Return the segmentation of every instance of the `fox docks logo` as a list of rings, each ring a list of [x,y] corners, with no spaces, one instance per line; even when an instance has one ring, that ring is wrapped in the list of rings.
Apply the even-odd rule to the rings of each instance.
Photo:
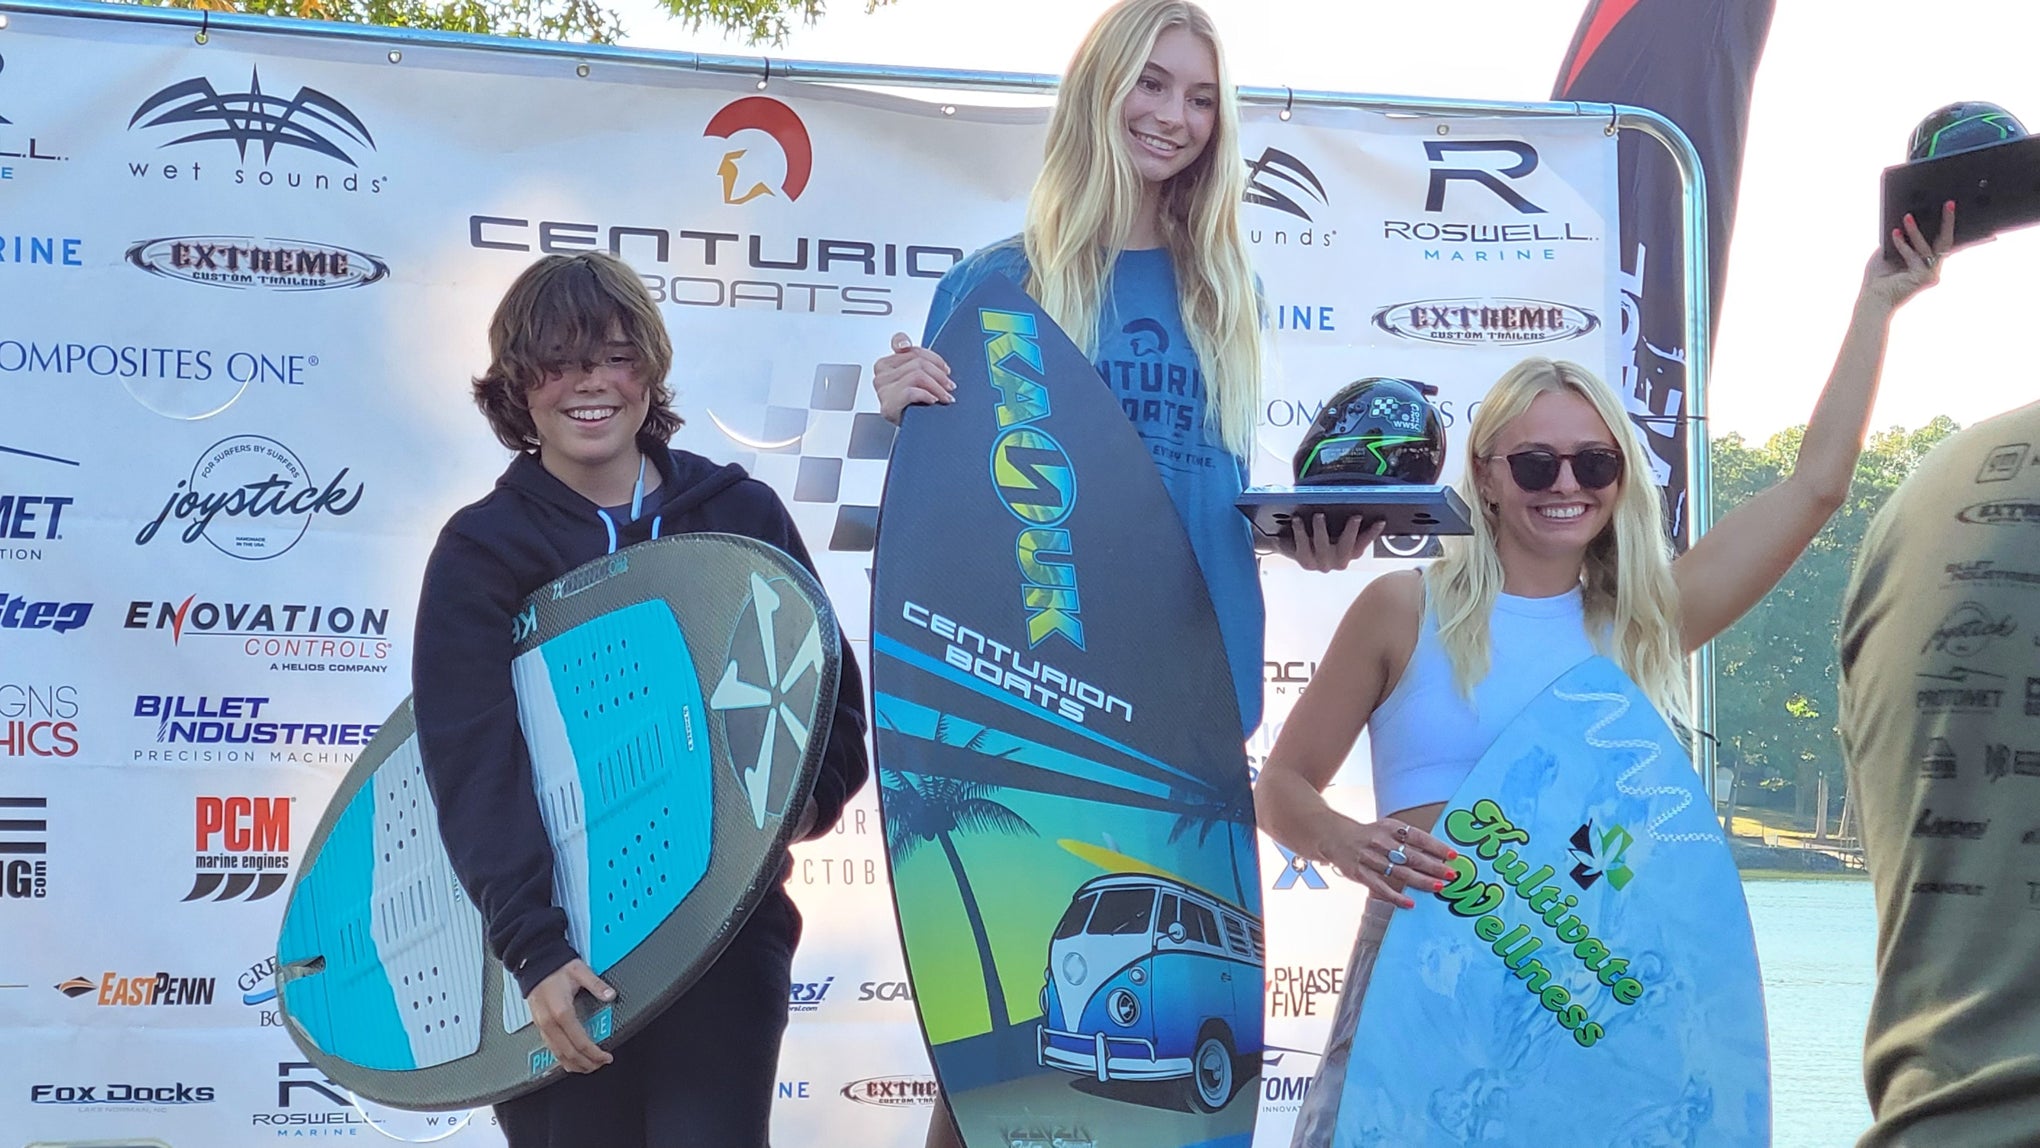
[[[196,798],[194,883],[182,901],[211,900],[216,902],[266,899],[280,890],[288,880],[292,800],[288,797],[203,796]]]
[[[39,1105],[54,1105],[126,1111],[160,1110],[213,1103],[216,1097],[214,1087],[177,1082],[158,1084],[113,1083],[101,1084],[31,1084],[29,1102]]]
[[[109,970],[96,979],[78,976],[55,985],[56,990],[73,999],[94,997],[97,1005],[103,1007],[193,1007],[210,1006],[214,1001],[217,978],[180,976],[165,972],[128,976]]]
[[[378,195],[386,188],[387,176],[365,174],[359,162],[377,147],[368,126],[343,102],[316,88],[301,86],[288,98],[263,91],[259,68],[253,68],[245,91],[220,91],[209,77],[197,77],[169,85],[148,96],[129,117],[128,130],[156,142],[158,152],[173,149],[181,161],[130,160],[127,165],[131,179],[164,183],[219,183],[297,191]],[[226,153],[231,144],[234,165],[221,175],[219,161]]]
[[[381,258],[348,248],[301,240],[219,236],[191,236],[141,240],[128,248],[125,259],[135,268],[163,278],[229,289],[259,288],[284,292],[320,291],[364,286],[388,279],[390,269]]]
[[[356,482],[350,491],[346,483],[350,468],[343,467],[321,486],[297,455],[280,441],[257,435],[237,435],[212,444],[194,464],[187,478],[178,480],[159,513],[138,532],[134,543],[144,547],[157,538],[165,525],[173,526],[170,536],[188,545],[203,540],[225,555],[248,561],[270,560],[292,550],[320,513],[343,517],[358,507],[366,485]]]
[[[46,797],[0,796],[0,899],[44,899],[48,894],[47,840],[48,836],[48,801]]]
[[[1386,333],[1417,342],[1452,345],[1495,346],[1539,344],[1574,339],[1596,331],[1601,323],[1594,313],[1566,304],[1522,298],[1424,300],[1395,304],[1377,311],[1373,319],[1375,326]]]
[[[0,763],[12,759],[70,759],[78,754],[80,705],[77,685],[66,683],[11,682],[0,680]]]
[[[656,302],[681,307],[760,309],[781,312],[880,317],[894,314],[894,283],[903,279],[938,279],[965,256],[963,247],[921,239],[865,235],[801,235],[776,222],[785,212],[752,213],[766,201],[792,202],[811,192],[815,154],[809,132],[794,109],[768,97],[749,95],[722,107],[704,126],[703,139],[718,140],[701,159],[704,178],[712,171],[723,207],[746,207],[732,214],[715,208],[706,220],[635,219],[622,223],[479,214],[469,216],[468,241],[475,249],[569,255],[600,248],[633,264]],[[723,230],[725,219],[755,220],[756,231]]]
[[[361,605],[273,602],[214,601],[190,594],[181,600],[135,600],[128,602],[123,628],[168,633],[173,644],[183,650],[185,638],[194,638],[194,648],[230,645],[246,658],[261,660],[269,671],[348,673],[386,673],[393,646],[388,634],[390,609]]]

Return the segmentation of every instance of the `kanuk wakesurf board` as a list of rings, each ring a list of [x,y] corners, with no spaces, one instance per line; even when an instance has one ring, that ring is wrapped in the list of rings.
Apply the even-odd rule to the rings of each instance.
[[[876,734],[882,814],[907,967],[934,1067],[968,1146],[1087,1142],[1122,1148],[1248,1145],[1258,1100],[1264,958],[1251,795],[1236,697],[1212,604],[1183,528],[1144,445],[1087,358],[1017,286],[997,277],[965,298],[932,345],[953,369],[954,404],[910,410],[893,450],[877,540],[873,632]]]
[[[567,912],[571,945],[618,993],[609,1005],[581,996],[585,1028],[602,1046],[614,1048],[699,978],[769,890],[808,795],[829,733],[841,665],[838,629],[819,584],[798,563],[765,542],[705,532],[643,543],[579,567],[532,594],[512,620],[519,718],[554,855],[554,898]],[[369,1099],[404,1108],[449,1109],[493,1103],[536,1088],[558,1071],[512,978],[486,947],[481,916],[456,879],[444,849],[407,698],[343,779],[309,843],[286,909],[278,951],[279,998],[289,1031],[307,1057],[333,1081]]]
[[[1753,934],[1737,871],[1687,753],[1646,698],[1611,660],[1595,656],[1570,669],[1507,726],[1452,799],[1432,832],[1460,853],[1453,882],[1391,921],[1361,1007],[1339,1108],[1335,1146],[1455,1146],[1472,1143],[1589,1146],[1655,1144],[1756,1148],[1770,1144],[1770,1096],[1765,1015]]]

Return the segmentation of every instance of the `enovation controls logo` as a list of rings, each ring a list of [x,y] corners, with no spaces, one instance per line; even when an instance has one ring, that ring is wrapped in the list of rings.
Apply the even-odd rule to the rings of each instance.
[[[265,899],[280,890],[288,879],[292,801],[289,797],[203,796],[196,798],[196,874],[191,890],[181,899],[185,902],[208,899],[218,902],[244,899],[251,901]]]
[[[128,602],[123,625],[127,630],[153,630],[168,637],[179,649],[210,652],[222,645],[209,639],[224,639],[244,657],[262,660],[265,669],[275,672],[386,673],[394,642],[388,636],[390,608],[346,603],[305,603],[202,598],[194,593],[178,600],[135,600]],[[185,637],[195,638],[192,648],[182,645]]]
[[[1578,338],[1598,329],[1601,320],[1591,311],[1565,304],[1525,298],[1419,300],[1395,304],[1378,310],[1372,319],[1378,329],[1401,338],[1424,343],[1485,346],[1541,344]]]
[[[82,976],[73,977],[53,987],[73,1000],[93,996],[97,1005],[103,1007],[191,1007],[210,1006],[214,1001],[216,978],[208,976],[180,976],[165,972],[126,976],[116,971],[107,971],[95,979]]]
[[[823,657],[819,621],[784,578],[768,580],[754,572],[750,577],[750,595],[732,631],[724,672],[707,702],[723,724],[733,769],[749,800],[756,826],[763,829],[767,816],[783,816],[792,785],[807,750],[811,729],[797,716],[814,710],[822,683]],[[781,593],[795,600],[790,608]]]
[[[246,90],[221,92],[207,76],[188,79],[161,88],[141,102],[129,119],[127,129],[161,139],[157,149],[190,147],[191,163],[181,164],[129,161],[128,168],[132,178],[204,183],[208,157],[222,154],[212,144],[231,143],[239,165],[224,178],[237,185],[311,190],[380,193],[387,178],[359,175],[359,159],[377,146],[367,125],[339,99],[312,87],[302,85],[288,98],[264,92],[258,69],[253,69]],[[315,169],[293,166],[292,159],[310,160]]]
[[[318,291],[365,286],[387,279],[390,269],[380,257],[349,248],[302,240],[223,236],[186,236],[140,240],[128,248],[125,259],[133,266],[151,274],[180,281],[230,289],[264,289],[287,292]]]
[[[136,545],[148,545],[166,523],[174,521],[184,526],[175,536],[187,545],[203,539],[222,553],[241,560],[264,561],[288,552],[303,536],[318,514],[345,515],[356,509],[366,486],[357,482],[350,491],[345,483],[349,470],[343,467],[321,486],[294,452],[274,438],[240,434],[215,443],[198,458],[186,479],[179,480],[160,512],[135,536]]]
[[[1315,222],[1306,204],[1326,206],[1329,202],[1325,186],[1304,161],[1290,153],[1270,146],[1257,158],[1246,161],[1247,186],[1243,199],[1249,205],[1263,206],[1308,222]]]
[[[923,1108],[933,1106],[939,1097],[939,1086],[931,1076],[894,1076],[865,1079],[842,1085],[841,1093],[845,1098],[859,1103],[890,1108]]]
[[[808,185],[813,165],[813,145],[804,122],[788,105],[767,96],[749,96],[734,101],[717,111],[705,127],[703,137],[721,138],[735,143],[738,132],[757,131],[770,139],[784,160],[784,174],[775,188],[764,181],[745,175],[742,162],[753,150],[753,146],[733,147],[724,153],[716,170],[721,181],[723,201],[731,205],[741,205],[757,198],[782,195],[789,200],[797,200]]]

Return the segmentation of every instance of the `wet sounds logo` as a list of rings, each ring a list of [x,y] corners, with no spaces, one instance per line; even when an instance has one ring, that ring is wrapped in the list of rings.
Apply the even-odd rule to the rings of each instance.
[[[348,248],[300,240],[220,236],[188,236],[141,240],[127,249],[126,260],[134,267],[160,277],[221,288],[242,290],[256,288],[285,292],[319,291],[366,286],[387,279],[390,269],[381,258]]]
[[[771,97],[753,96],[739,99],[721,108],[704,127],[703,137],[728,140],[732,147],[723,153],[716,171],[721,182],[723,203],[738,206],[762,197],[782,196],[790,201],[799,199],[813,172],[813,144],[803,120],[787,105]],[[756,138],[739,134],[754,131],[772,142],[783,162],[783,173],[774,186],[745,171],[766,166],[755,159],[743,163],[759,145],[740,141]]]
[[[1435,344],[1485,346],[1529,345],[1569,340],[1589,334],[1600,326],[1599,318],[1590,311],[1564,304],[1524,298],[1422,300],[1395,304],[1378,311],[1372,319],[1377,329],[1411,341]]]
[[[380,194],[388,177],[361,175],[357,158],[377,146],[366,124],[341,101],[317,89],[302,85],[287,99],[263,91],[258,69],[253,69],[246,91],[221,93],[209,78],[199,77],[168,85],[147,97],[132,114],[127,129],[157,138],[172,134],[157,145],[159,150],[196,145],[189,153],[195,157],[220,154],[209,145],[224,142],[233,144],[238,163],[227,178],[232,184],[270,188]],[[199,157],[186,164],[129,161],[128,172],[135,179],[206,182],[208,166]]]
[[[187,544],[203,539],[222,553],[238,559],[256,561],[274,558],[296,546],[317,514],[347,515],[357,507],[365,487],[357,482],[350,491],[345,483],[349,470],[344,467],[322,486],[313,479],[304,463],[284,444],[264,436],[240,435],[218,441],[202,454],[186,479],[180,480],[158,514],[135,536],[136,545],[148,545],[168,521],[184,524],[175,537]]]
[[[1327,206],[1329,202],[1325,186],[1304,161],[1290,153],[1271,147],[1264,150],[1260,157],[1245,162],[1248,184],[1243,198],[1246,204],[1266,207],[1308,222],[1315,222],[1307,204]]]

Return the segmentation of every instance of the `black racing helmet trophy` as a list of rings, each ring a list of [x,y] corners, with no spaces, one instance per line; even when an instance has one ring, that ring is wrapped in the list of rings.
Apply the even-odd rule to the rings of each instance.
[[[1298,523],[1307,526],[1322,513],[1330,536],[1337,537],[1356,514],[1368,525],[1384,519],[1386,535],[1465,534],[1471,530],[1467,507],[1454,490],[1437,484],[1446,460],[1444,421],[1431,400],[1438,388],[1426,383],[1400,378],[1368,377],[1344,385],[1322,405],[1294,455],[1294,486],[1256,487],[1243,492],[1238,507],[1254,524],[1257,548],[1271,552]]]
[[[1939,228],[1943,203],[1956,203],[1954,243],[1959,247],[1990,238],[2002,231],[2040,222],[2040,138],[2032,137],[2013,114],[1994,103],[1961,100],[1936,110],[1922,120],[1908,140],[1907,161],[1883,172],[1882,239],[1887,256],[1895,255],[1892,233],[1910,213],[1926,238],[1933,241]]]

